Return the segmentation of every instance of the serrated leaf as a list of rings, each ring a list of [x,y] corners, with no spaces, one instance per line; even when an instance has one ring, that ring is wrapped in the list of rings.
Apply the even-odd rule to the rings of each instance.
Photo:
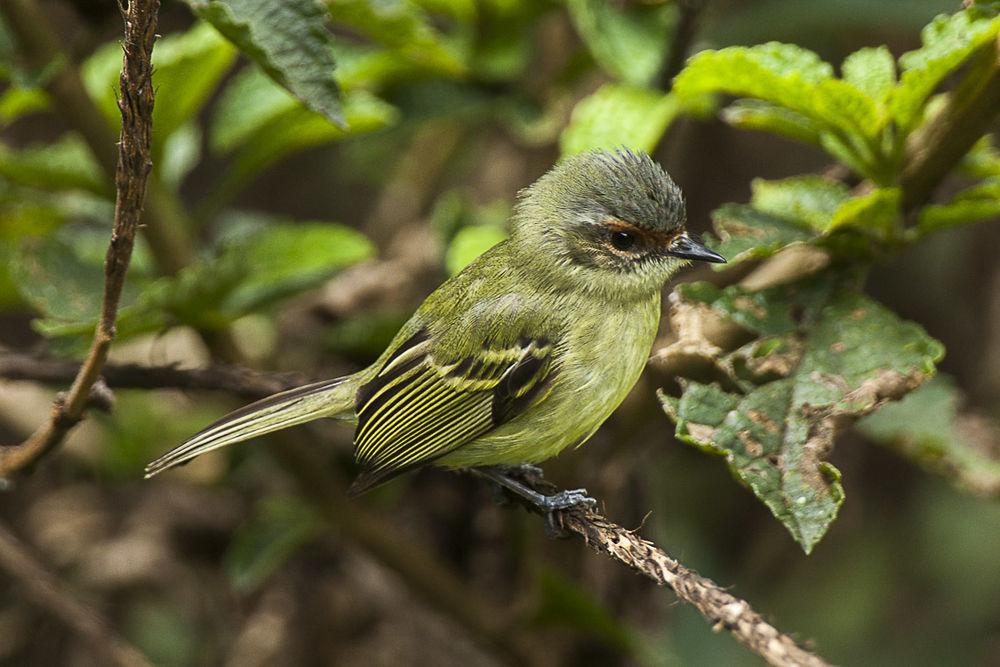
[[[888,116],[873,100],[849,83],[833,78],[833,68],[812,52],[794,45],[772,42],[751,47],[731,47],[716,51],[704,51],[693,57],[683,71],[675,78],[673,91],[681,97],[718,93],[753,98],[788,109],[809,119],[831,138],[822,145],[832,144],[847,149],[847,164],[868,176],[881,175],[880,159],[872,147]],[[834,153],[840,160],[844,152]]]
[[[669,45],[674,24],[676,20],[676,8],[668,3],[651,4],[646,6],[639,4],[617,6],[604,0],[567,0],[569,16],[591,54],[604,70],[623,82],[639,86],[649,85],[660,71]]]
[[[859,421],[857,425],[858,430],[871,439],[890,446],[933,472],[944,475],[966,490],[980,495],[993,496],[1000,494],[1000,450],[997,445],[1000,429],[983,416],[960,411],[962,397],[951,378],[939,375],[897,403],[890,404]]]
[[[851,197],[846,185],[817,176],[807,175],[772,181],[755,178],[751,185],[752,190],[751,205],[759,211],[801,224],[819,232],[828,231],[834,212]]]
[[[762,131],[786,137],[800,142],[821,146],[820,130],[808,117],[786,108],[758,100],[745,99],[736,101],[721,111],[721,118],[733,127],[748,130]]]
[[[652,152],[680,110],[678,99],[672,95],[626,85],[606,84],[578,103],[574,109],[569,123],[560,135],[560,146],[563,155],[571,155],[595,149],[612,149],[622,147],[648,152]]]
[[[325,28],[326,15],[319,0],[284,0],[278,3],[271,0],[187,0],[193,10],[257,63],[273,80],[286,89],[306,106],[332,123],[343,126],[345,121],[341,106],[340,95],[334,76],[335,63],[331,46],[331,35]]]
[[[748,260],[768,257],[789,244],[808,241],[814,237],[813,233],[803,225],[755,210],[751,206],[732,204],[727,204],[712,212],[713,226],[719,241],[708,240],[709,247],[727,258],[727,266]]]
[[[411,0],[382,0],[378,2],[367,0],[327,0],[328,12],[335,22],[348,26],[395,51],[410,61],[439,72],[453,76],[464,73],[466,68],[455,45],[449,42],[432,24],[425,12]]]
[[[0,175],[12,183],[39,189],[54,191],[76,190],[88,192],[104,197],[111,197],[110,186],[85,142],[75,134],[67,133],[54,142],[17,150],[0,143]]]
[[[841,229],[852,228],[867,232],[881,239],[888,239],[893,235],[901,212],[901,193],[899,188],[878,188],[864,195],[852,198],[840,205],[833,214],[827,233]]]
[[[193,119],[204,106],[218,83],[235,60],[236,50],[208,24],[200,22],[186,32],[167,36],[158,40],[153,51],[153,85],[160,103],[153,106],[153,140],[154,164],[158,163],[164,142],[176,131]],[[83,63],[81,73],[89,94],[96,101],[110,123],[117,129],[120,125],[120,112],[117,106],[118,79],[122,61],[121,43],[115,41],[100,48]]]
[[[661,396],[664,408],[677,424],[677,438],[725,457],[733,473],[751,488],[808,553],[813,548],[835,518],[843,497],[838,471],[825,461],[839,427],[916,388],[934,373],[934,363],[941,358],[944,349],[915,324],[903,321],[865,296],[849,290],[835,289],[829,275],[814,280],[750,293],[736,286],[720,291],[710,306],[722,315],[738,319],[748,329],[767,336],[768,345],[741,348],[720,360],[720,366],[732,369],[746,360],[750,348],[757,364],[765,363],[769,354],[780,355],[765,373],[757,373],[755,382],[742,378],[737,391],[692,382],[684,384],[680,399]]]
[[[917,229],[917,237],[956,226],[1000,217],[1000,177],[985,180],[976,185],[961,191],[948,203],[928,205],[921,209]]]
[[[900,56],[899,62],[902,72],[899,83],[893,92],[890,102],[892,114],[904,137],[919,123],[923,115],[924,105],[946,76],[964,62],[976,50],[995,38],[1000,31],[1000,16],[975,7],[952,15],[939,15],[921,31],[922,47]]]
[[[844,61],[841,68],[843,79],[880,104],[886,101],[896,82],[896,64],[891,52],[885,46],[863,48],[849,55]]]
[[[259,503],[252,517],[238,529],[224,557],[224,568],[234,589],[243,593],[253,592],[286,561],[295,551],[315,538],[319,533],[322,521],[312,508],[293,498],[270,498]]]

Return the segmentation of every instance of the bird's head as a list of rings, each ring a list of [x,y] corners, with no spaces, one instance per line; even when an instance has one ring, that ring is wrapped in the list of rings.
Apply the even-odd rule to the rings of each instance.
[[[548,273],[554,281],[569,281],[576,287],[623,295],[643,296],[660,289],[665,281],[689,260],[724,262],[723,258],[689,236],[685,230],[686,212],[681,191],[663,169],[646,154],[620,150],[616,152],[591,152],[567,158],[522,192],[512,221],[511,242],[519,257]]]

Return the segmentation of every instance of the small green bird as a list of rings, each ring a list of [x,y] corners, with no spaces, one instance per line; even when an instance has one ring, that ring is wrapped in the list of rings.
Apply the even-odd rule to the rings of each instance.
[[[346,377],[315,383],[271,396],[229,414],[146,467],[147,478],[208,451],[325,416],[355,423],[355,458],[361,469],[350,490],[357,495],[415,467],[430,463],[451,468],[472,468],[550,511],[589,501],[582,489],[544,497],[518,482],[509,468],[542,461],[588,439],[624,399],[642,372],[658,329],[662,285],[689,259],[723,263],[726,259],[692,239],[685,231],[686,210],[680,189],[649,155],[622,150],[614,153],[591,152],[566,159],[521,193],[511,221],[511,235],[431,293],[372,366]]]

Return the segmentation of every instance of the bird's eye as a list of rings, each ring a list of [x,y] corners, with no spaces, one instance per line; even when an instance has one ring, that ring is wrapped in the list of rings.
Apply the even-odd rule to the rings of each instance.
[[[629,232],[617,230],[610,233],[610,242],[613,247],[620,251],[629,251],[635,246],[636,240],[635,235]]]

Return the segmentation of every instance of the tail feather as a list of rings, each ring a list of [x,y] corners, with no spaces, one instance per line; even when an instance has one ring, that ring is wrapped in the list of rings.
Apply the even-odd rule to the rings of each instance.
[[[353,375],[315,383],[273,395],[236,410],[210,425],[175,448],[146,466],[145,475],[147,479],[166,470],[185,463],[204,453],[261,435],[320,418],[353,414],[355,392],[358,384]]]

